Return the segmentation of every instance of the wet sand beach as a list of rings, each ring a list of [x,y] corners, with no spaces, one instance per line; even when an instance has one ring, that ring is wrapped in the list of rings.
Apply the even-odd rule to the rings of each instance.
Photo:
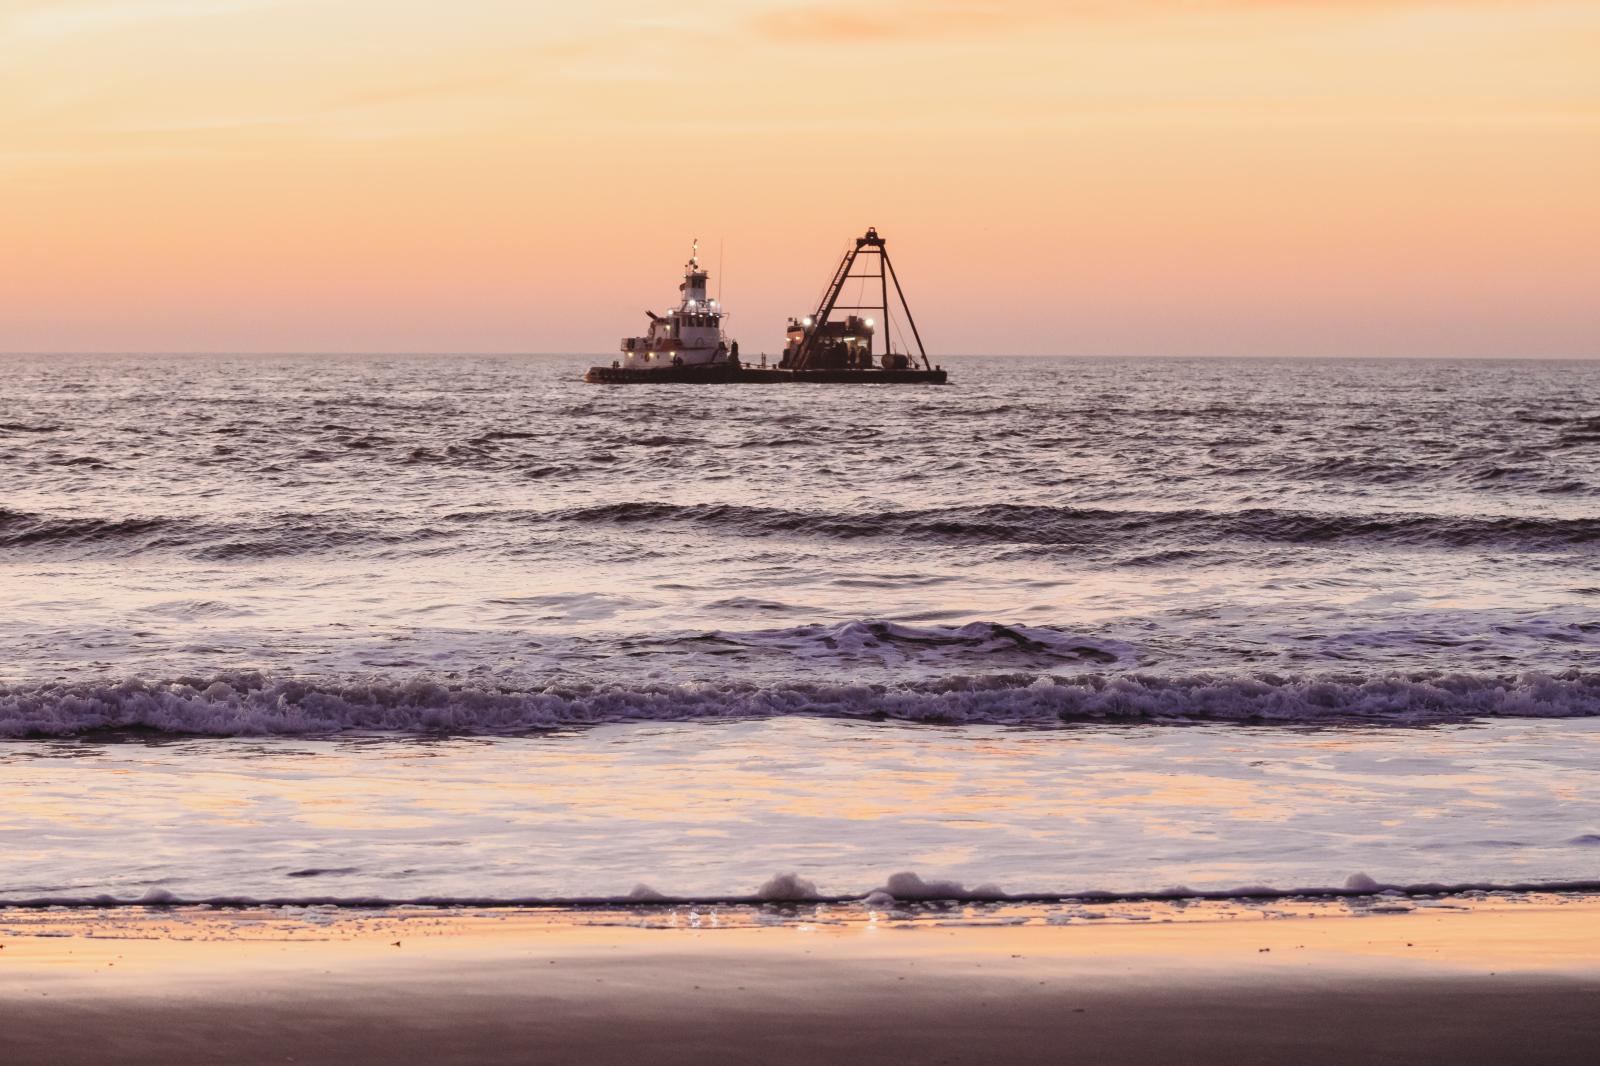
[[[1530,900],[1427,900],[1405,913],[1387,913],[1388,902],[1121,904],[1108,908],[965,907],[900,914],[863,908],[436,911],[13,910],[0,917],[0,1015],[8,1063],[373,1063],[386,1062],[695,1063],[791,1062],[1452,1063],[1591,1063],[1600,1055],[1600,899],[1541,895]]]

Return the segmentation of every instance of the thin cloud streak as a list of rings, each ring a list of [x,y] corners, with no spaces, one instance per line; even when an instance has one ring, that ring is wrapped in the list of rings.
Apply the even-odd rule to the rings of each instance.
[[[785,44],[876,44],[1003,34],[1011,30],[1073,23],[1116,24],[1167,17],[1283,13],[1389,13],[1443,7],[1441,0],[1124,0],[1115,3],[1102,0],[886,0],[844,3],[833,0],[787,4],[755,15],[745,25],[758,37]],[[1542,4],[1518,4],[1515,0],[1460,0],[1452,6],[1517,8]]]
[[[49,4],[14,12],[0,23],[0,29],[25,39],[58,40],[85,34],[122,30],[148,23],[236,15],[282,6],[287,0],[151,0],[144,2],[77,4]]]

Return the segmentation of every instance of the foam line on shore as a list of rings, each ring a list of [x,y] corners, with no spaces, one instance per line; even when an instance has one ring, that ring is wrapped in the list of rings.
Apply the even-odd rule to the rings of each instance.
[[[462,896],[395,897],[310,895],[268,897],[220,895],[188,898],[155,887],[135,899],[109,895],[0,898],[0,909],[107,909],[131,907],[306,908],[369,910],[404,908],[646,908],[692,906],[788,906],[806,904],[861,905],[887,908],[958,903],[1091,904],[1203,901],[1278,901],[1315,898],[1384,901],[1476,894],[1586,894],[1600,892],[1600,880],[1578,880],[1388,884],[1357,873],[1340,886],[1281,888],[1259,885],[1200,891],[1183,885],[1155,890],[1121,891],[1096,890],[1008,893],[991,884],[969,889],[955,882],[924,879],[912,871],[891,875],[883,886],[864,892],[838,894],[818,892],[813,884],[794,874],[779,874],[752,893],[671,895],[640,885],[627,895],[527,897]]]

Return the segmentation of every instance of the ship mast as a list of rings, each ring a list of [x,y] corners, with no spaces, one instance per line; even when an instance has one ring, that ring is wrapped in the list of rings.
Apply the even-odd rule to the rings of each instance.
[[[864,237],[855,239],[854,247],[847,251],[815,312],[808,320],[808,328],[791,362],[795,370],[805,370],[812,361],[824,333],[823,328],[834,311],[877,310],[881,312],[884,335],[884,355],[892,352],[892,338],[889,327],[891,310],[889,286],[892,281],[899,306],[912,332],[924,369],[932,369],[926,351],[886,248],[886,241],[877,234],[875,228],[869,228]],[[845,285],[853,277],[864,281],[871,279],[879,280],[880,302],[873,304],[845,305],[837,303]],[[860,257],[876,255],[877,273],[857,273],[855,269]],[[873,264],[869,258],[862,267],[869,267]]]

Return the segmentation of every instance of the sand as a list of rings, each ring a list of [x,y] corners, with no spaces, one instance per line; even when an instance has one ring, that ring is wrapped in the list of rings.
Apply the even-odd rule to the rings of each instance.
[[[232,912],[180,909],[0,913],[0,1061],[7,1063],[579,1063],[1172,1063],[1592,1063],[1600,1061],[1600,899],[1545,897],[1517,902],[1448,901],[1398,914],[1340,904],[958,909],[903,921],[855,907],[784,916],[746,909],[692,916],[688,910],[585,912]]]

